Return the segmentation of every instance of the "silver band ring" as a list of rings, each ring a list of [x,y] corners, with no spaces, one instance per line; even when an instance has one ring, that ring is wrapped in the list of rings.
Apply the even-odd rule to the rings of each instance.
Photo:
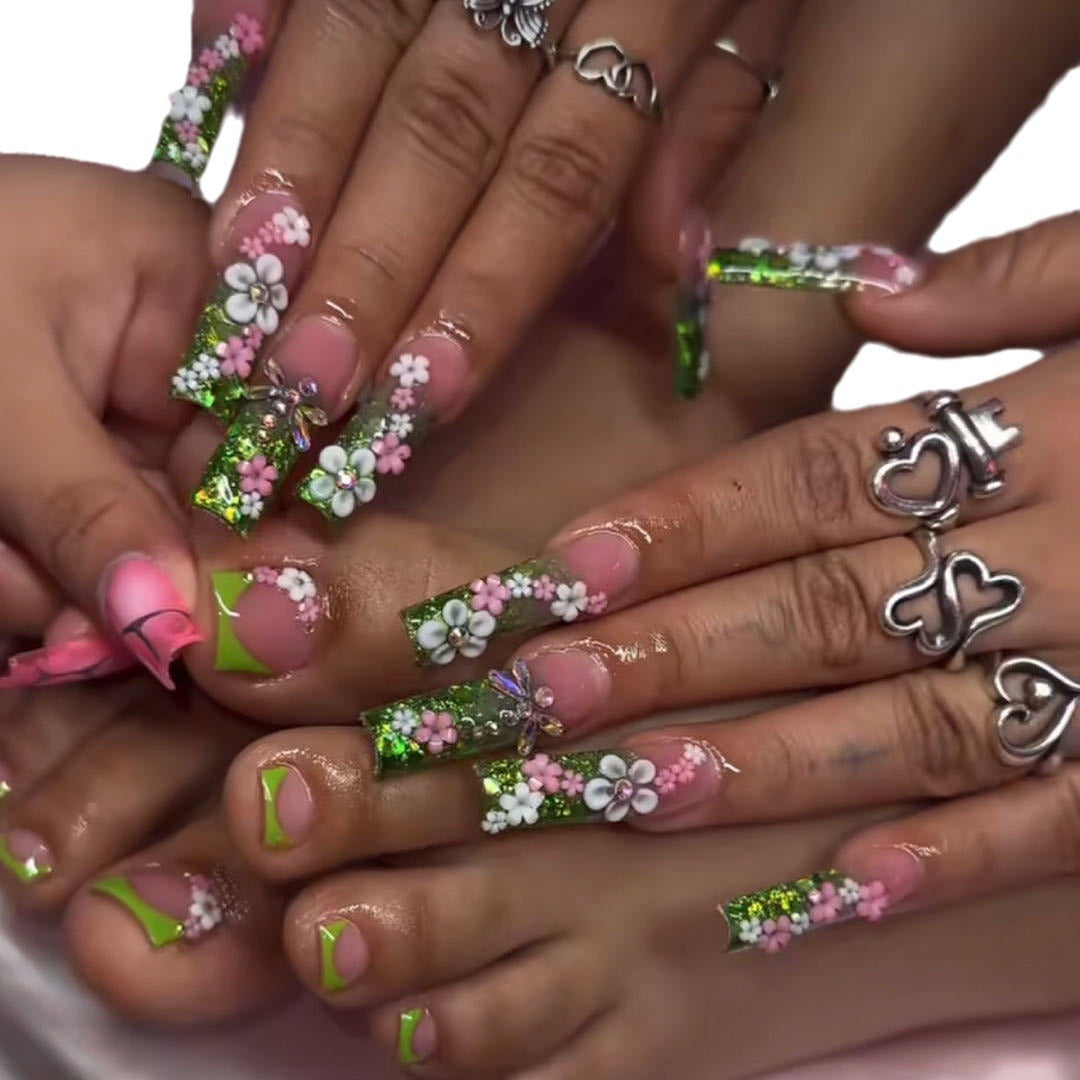
[[[880,435],[880,450],[886,460],[873,471],[870,484],[872,498],[881,509],[891,514],[913,518],[925,527],[939,532],[956,523],[964,493],[976,498],[990,498],[1004,489],[1005,473],[1000,463],[1002,456],[1022,443],[1023,437],[1020,427],[1002,425],[997,418],[1005,409],[1001,401],[992,399],[972,409],[966,409],[957,395],[948,391],[923,396],[921,400],[932,426],[908,437],[897,427],[886,428]],[[927,496],[904,495],[894,487],[894,480],[914,472],[927,455],[937,458],[940,469],[936,489]]]
[[[647,63],[631,57],[615,39],[600,39],[588,43],[576,50],[565,50],[552,46],[547,49],[548,64],[552,67],[561,62],[571,63],[576,76],[584,82],[599,86],[618,99],[630,104],[641,113],[651,119],[659,119],[663,112],[656,79]]]
[[[548,28],[547,10],[553,5],[554,0],[463,0],[464,8],[472,17],[474,24],[482,31],[500,31],[504,43],[512,48],[527,47],[535,49],[544,49]]]
[[[1044,774],[1053,772],[1063,761],[1062,745],[1080,701],[1080,685],[1046,662],[1030,656],[1013,656],[996,663],[992,678],[994,693],[999,706],[995,720],[995,732],[999,757],[1006,764],[1018,767],[1035,767]],[[1015,739],[1012,733],[1019,729],[1027,738]]]
[[[737,63],[749,74],[759,81],[762,86],[762,100],[763,104],[773,101],[778,95],[780,91],[780,73],[766,73],[744,57],[737,43],[729,38],[721,38],[714,42],[715,48]]]
[[[927,528],[919,528],[910,535],[922,552],[925,565],[922,574],[901,586],[887,599],[882,612],[882,625],[887,634],[897,637],[913,636],[917,650],[954,668],[962,664],[966,651],[977,636],[1013,617],[1022,605],[1024,594],[1024,582],[1015,574],[992,571],[981,558],[969,551],[954,551],[943,557],[940,551],[938,534]],[[1001,595],[995,602],[972,611],[965,610],[958,582],[965,577],[973,581],[978,593],[995,592]],[[915,612],[905,617],[900,608],[930,598],[937,606],[936,629],[929,629],[922,614]]]

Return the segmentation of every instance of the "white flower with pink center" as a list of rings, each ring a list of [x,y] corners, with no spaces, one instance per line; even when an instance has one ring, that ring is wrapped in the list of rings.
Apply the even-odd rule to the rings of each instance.
[[[643,758],[630,763],[614,753],[602,756],[599,765],[600,776],[589,781],[584,792],[584,801],[590,810],[603,813],[606,820],[613,823],[623,820],[631,810],[642,815],[650,813],[658,806],[659,796],[652,785],[658,770],[653,762]]]
[[[426,652],[431,662],[442,665],[452,662],[459,654],[467,658],[476,658],[485,651],[489,638],[496,628],[496,621],[489,611],[472,611],[464,601],[455,598],[447,601],[438,617],[428,620],[421,624],[416,633],[416,641],[420,649]]]
[[[195,875],[190,880],[190,900],[188,916],[185,922],[185,931],[189,937],[199,937],[207,934],[223,922],[224,912],[220,902],[214,893],[210,881],[202,875]]]
[[[295,567],[286,567],[280,571],[276,583],[277,587],[287,594],[293,602],[299,604],[304,601],[314,599],[317,595],[317,585],[309,572]]]
[[[389,369],[389,373],[402,387],[409,388],[428,383],[430,376],[430,360],[423,356],[406,353],[399,356]]]
[[[577,581],[572,584],[562,583],[556,587],[556,599],[551,605],[552,614],[566,622],[573,622],[586,611],[589,603],[587,587],[584,581]]]
[[[322,450],[319,457],[319,464],[324,473],[308,482],[310,493],[319,500],[329,504],[332,513],[339,518],[348,518],[359,506],[371,501],[376,495],[376,484],[372,477],[376,469],[377,460],[373,451],[363,446],[350,454],[340,445],[329,445]]]
[[[279,313],[287,308],[289,300],[287,288],[284,283],[284,265],[278,257],[272,254],[262,254],[251,263],[238,262],[231,265],[224,271],[223,280],[231,291],[224,305],[226,313],[231,320],[240,325],[255,324],[263,334],[273,334],[279,326]]]

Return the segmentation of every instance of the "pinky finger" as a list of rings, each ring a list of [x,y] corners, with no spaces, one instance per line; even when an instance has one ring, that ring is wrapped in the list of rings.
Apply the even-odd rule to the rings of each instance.
[[[930,907],[1032,884],[1080,871],[1080,764],[1072,762],[1050,777],[1035,776],[993,792],[945,803],[903,819],[869,829],[845,843],[834,862],[855,880],[880,882],[883,887],[881,909]]]

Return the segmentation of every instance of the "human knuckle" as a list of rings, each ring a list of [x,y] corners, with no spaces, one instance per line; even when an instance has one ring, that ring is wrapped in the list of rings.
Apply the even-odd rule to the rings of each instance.
[[[327,123],[314,113],[302,109],[294,108],[280,111],[270,116],[266,122],[266,137],[270,144],[287,152],[288,160],[303,163],[302,169],[312,177],[312,184],[305,183],[305,187],[318,188],[317,178],[330,172],[329,163],[346,161],[350,148],[345,131]]]
[[[473,182],[479,182],[490,170],[500,142],[491,94],[469,70],[447,64],[425,70],[407,81],[395,99],[397,116],[402,129],[408,133],[419,152],[441,170],[449,169]]]
[[[790,564],[790,583],[779,602],[786,608],[786,621],[796,641],[819,664],[828,669],[854,668],[864,657],[875,628],[874,609],[862,580],[848,555],[839,551],[829,551],[797,559]]]
[[[552,130],[532,133],[514,148],[509,165],[509,176],[519,196],[530,209],[556,221],[570,219],[577,222],[603,223],[614,213],[614,195],[609,182],[610,168],[604,138],[582,121],[575,121],[574,125],[564,130]]]
[[[918,672],[893,679],[893,708],[902,744],[906,750],[910,769],[917,782],[919,792],[931,796],[946,796],[980,787],[988,780],[992,758],[968,705],[951,680],[956,677],[934,672]]]
[[[1059,865],[1053,869],[1072,874],[1080,870],[1080,769],[1066,768],[1051,779],[1055,789],[1056,808],[1051,825],[1054,849],[1058,852]]]
[[[346,32],[359,41],[369,45],[372,41],[384,41],[390,44],[396,52],[403,52],[412,40],[422,24],[430,4],[430,0],[323,0],[327,31],[336,35]]]
[[[129,486],[114,478],[104,478],[93,481],[79,480],[61,484],[36,499],[36,528],[40,537],[47,565],[53,568],[79,563],[88,548],[94,544],[98,536],[110,532],[121,535],[118,519],[131,496]]]
[[[866,501],[865,450],[857,436],[838,423],[802,425],[795,435],[790,458],[785,457],[776,468],[778,482],[775,487],[779,494],[778,513],[793,515],[800,533],[814,543],[824,546],[839,539],[851,540]]]

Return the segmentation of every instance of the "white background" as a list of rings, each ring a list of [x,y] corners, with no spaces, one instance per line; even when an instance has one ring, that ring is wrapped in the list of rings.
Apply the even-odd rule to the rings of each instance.
[[[182,82],[188,60],[190,0],[0,0],[0,41],[4,44],[0,75],[0,152],[27,152],[63,156],[135,169],[144,165],[155,142],[168,94]],[[1066,78],[979,185],[942,226],[932,244],[943,251],[983,236],[1004,232],[1042,218],[1077,209],[1080,204],[1080,141],[1075,137],[1080,110],[1080,70]],[[939,385],[961,386],[993,377],[1030,360],[1034,354],[1017,350],[987,358],[940,361],[897,355],[882,346],[868,346],[838,388],[837,404],[843,407],[898,398]],[[223,185],[240,130],[234,117],[227,125],[203,186],[212,199]]]

